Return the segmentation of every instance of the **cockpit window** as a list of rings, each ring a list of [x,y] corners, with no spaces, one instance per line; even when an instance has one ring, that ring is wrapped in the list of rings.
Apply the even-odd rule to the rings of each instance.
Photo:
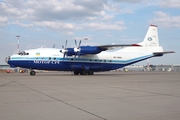
[[[29,55],[29,53],[27,53],[24,51],[20,52],[19,51],[18,55]]]

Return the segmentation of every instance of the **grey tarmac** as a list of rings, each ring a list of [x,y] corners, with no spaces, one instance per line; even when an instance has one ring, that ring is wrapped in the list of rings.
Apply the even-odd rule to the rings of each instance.
[[[30,76],[29,73],[0,73],[0,119],[3,120],[180,120],[180,72],[107,72],[96,73],[92,76],[75,76],[69,72],[48,72],[46,73],[37,73],[36,76]]]

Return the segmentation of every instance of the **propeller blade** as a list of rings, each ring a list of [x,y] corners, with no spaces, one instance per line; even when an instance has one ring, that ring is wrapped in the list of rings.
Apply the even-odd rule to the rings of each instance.
[[[65,48],[66,50],[67,45],[67,41],[66,39]]]
[[[76,55],[78,54],[75,54],[74,58],[76,58]]]
[[[77,42],[75,38],[75,44],[77,48]]]
[[[63,55],[63,61],[65,57],[67,52],[68,51],[66,47],[67,47],[67,41],[66,39],[65,45],[66,46],[62,45],[62,50],[60,50],[61,53],[65,53]]]
[[[76,53],[75,53],[74,59],[75,58],[78,56],[79,59],[80,57],[80,52]]]
[[[80,58],[80,51],[78,54],[78,58]]]
[[[81,43],[81,39],[79,42],[79,44],[78,48],[80,48]]]

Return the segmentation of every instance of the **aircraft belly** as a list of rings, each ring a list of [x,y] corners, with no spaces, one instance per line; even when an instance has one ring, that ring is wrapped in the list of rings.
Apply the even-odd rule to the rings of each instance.
[[[93,70],[94,72],[103,71],[107,71],[112,70],[113,66],[113,64],[109,63],[99,63],[85,62],[63,62],[63,68],[67,70],[68,71],[74,71],[89,70]]]

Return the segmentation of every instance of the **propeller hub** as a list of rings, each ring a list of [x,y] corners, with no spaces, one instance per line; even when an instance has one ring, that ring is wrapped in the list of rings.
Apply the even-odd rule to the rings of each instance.
[[[75,47],[74,50],[74,52],[80,52],[80,48]]]
[[[80,50],[81,40],[80,40],[78,45],[77,46],[77,41],[75,39],[75,43],[76,47],[74,48],[74,52],[80,52]]]
[[[66,53],[68,50],[63,49],[59,51],[62,53]]]

